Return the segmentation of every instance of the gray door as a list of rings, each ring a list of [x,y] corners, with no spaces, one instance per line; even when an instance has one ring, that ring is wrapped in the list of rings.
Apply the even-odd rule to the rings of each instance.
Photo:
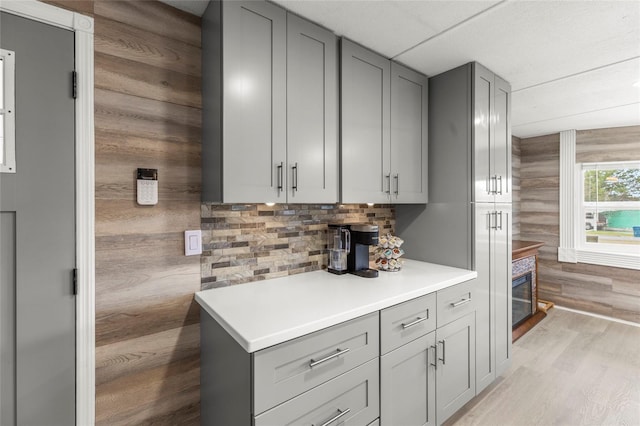
[[[493,251],[493,261],[494,269],[493,274],[495,294],[495,352],[496,374],[500,375],[511,365],[512,353],[512,249],[512,204],[495,204],[498,216],[498,223],[496,227]]]
[[[74,105],[71,76],[74,68],[74,33],[9,14],[1,13],[0,36],[1,47],[15,52],[16,136],[16,174],[0,174],[1,259],[0,288],[2,347],[0,425],[73,425],[75,421],[75,303],[73,293],[72,273],[75,266],[75,220]]]

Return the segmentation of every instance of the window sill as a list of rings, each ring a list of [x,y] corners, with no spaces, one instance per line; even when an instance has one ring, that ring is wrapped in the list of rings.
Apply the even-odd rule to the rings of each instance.
[[[558,261],[572,263],[584,263],[629,269],[640,270],[640,255],[634,254],[618,253],[581,249],[577,249],[558,247]]]

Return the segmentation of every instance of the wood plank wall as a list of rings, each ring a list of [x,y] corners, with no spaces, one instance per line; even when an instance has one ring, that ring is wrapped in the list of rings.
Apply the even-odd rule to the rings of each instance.
[[[539,266],[539,295],[541,299],[551,300],[559,305],[640,323],[640,271],[586,264],[561,263],[557,261],[557,249],[559,242],[559,133],[545,136],[522,139],[520,143],[520,184],[521,190],[520,239],[544,241],[545,245],[540,249]],[[640,126],[581,131],[577,132],[576,158],[578,162],[599,161],[640,160]]]
[[[200,289],[200,257],[184,257],[183,230],[200,228],[200,168],[201,112],[200,19],[156,1],[47,0],[52,4],[95,17],[96,245],[96,424],[101,425],[145,424],[164,425],[199,425],[199,312],[192,295]],[[159,172],[159,204],[152,207],[140,207],[135,202],[135,172],[138,167],[158,168]]]
[[[512,233],[513,239],[520,239],[520,218],[521,204],[520,191],[521,187],[520,178],[520,166],[521,160],[520,147],[521,139],[514,136],[512,138]]]

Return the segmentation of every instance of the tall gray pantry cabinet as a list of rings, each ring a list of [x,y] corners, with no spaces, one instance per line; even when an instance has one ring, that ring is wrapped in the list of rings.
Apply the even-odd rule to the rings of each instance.
[[[409,258],[474,270],[478,272],[475,291],[476,300],[475,329],[475,394],[479,393],[511,364],[511,141],[510,119],[511,97],[509,84],[478,63],[469,63],[429,79],[429,204],[396,206],[396,229],[399,236],[405,240],[403,247]]]
[[[256,1],[211,1],[205,12],[202,24],[203,84],[202,200],[231,203],[298,202],[334,203],[338,201],[338,79],[337,37],[329,31],[288,12],[272,3]]]

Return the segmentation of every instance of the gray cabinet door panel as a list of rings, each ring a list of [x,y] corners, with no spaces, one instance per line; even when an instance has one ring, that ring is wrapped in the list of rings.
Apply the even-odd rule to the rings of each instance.
[[[389,202],[390,178],[389,152],[390,148],[390,61],[379,55],[342,38],[341,87],[342,93],[341,152],[342,203]]]
[[[288,13],[287,18],[287,135],[288,169],[288,201],[300,203],[334,203],[338,201],[338,116],[337,39],[335,35],[328,31],[295,15]]]
[[[436,420],[435,409],[436,396],[435,391],[435,362],[433,351],[435,347],[435,332],[431,332],[381,357],[380,366],[381,395],[380,418],[382,426],[395,426],[400,425],[415,426],[434,425]]]
[[[501,374],[511,365],[512,333],[512,313],[511,309],[512,285],[512,245],[511,218],[512,208],[511,204],[496,204],[496,210],[500,216],[498,227],[495,231],[493,263],[494,267],[495,309],[495,348],[496,376]]]
[[[478,392],[490,384],[495,378],[495,335],[494,331],[495,325],[494,317],[495,307],[495,282],[492,277],[493,269],[492,265],[494,232],[492,228],[496,221],[494,203],[474,203],[475,213],[475,269],[478,273],[475,290],[476,300],[476,387]]]
[[[396,63],[391,62],[391,160],[391,197],[393,203],[426,203],[428,191],[428,130],[427,126],[428,114],[428,81],[427,77]]]
[[[289,399],[378,356],[379,352],[379,319],[378,312],[370,314],[302,337],[255,353],[254,358],[254,413],[258,414],[280,403]],[[311,367],[311,363],[326,359],[328,360]]]
[[[494,124],[494,138],[493,153],[494,173],[497,177],[497,192],[495,198],[496,202],[512,202],[512,167],[511,152],[512,148],[511,123],[511,89],[510,84],[495,75],[495,87],[494,91],[495,97]]]
[[[254,422],[255,426],[313,425],[318,426],[325,424],[331,419],[345,412],[334,424],[345,425],[366,425],[375,420],[379,415],[379,364],[377,358],[284,403],[256,417]]]
[[[448,418],[467,402],[475,396],[475,314],[473,312],[445,326],[436,330],[436,340],[438,359],[438,365],[436,371],[437,401],[437,420],[439,424]]]
[[[432,331],[436,329],[436,294],[432,293],[385,309],[380,312],[380,328],[381,354],[384,354]]]
[[[474,63],[474,84],[473,91],[474,113],[473,140],[475,180],[474,202],[493,202],[495,183],[493,179],[493,160],[492,156],[493,126],[492,117],[494,98],[493,90],[494,81],[494,77],[493,73],[476,63]]]
[[[273,202],[285,200],[286,192],[277,190],[280,182],[286,188],[286,174],[284,170],[286,163],[286,11],[268,2],[230,1],[222,3],[223,17],[223,138],[224,142],[223,157],[223,192],[224,202]],[[281,163],[284,169],[277,168]]]

